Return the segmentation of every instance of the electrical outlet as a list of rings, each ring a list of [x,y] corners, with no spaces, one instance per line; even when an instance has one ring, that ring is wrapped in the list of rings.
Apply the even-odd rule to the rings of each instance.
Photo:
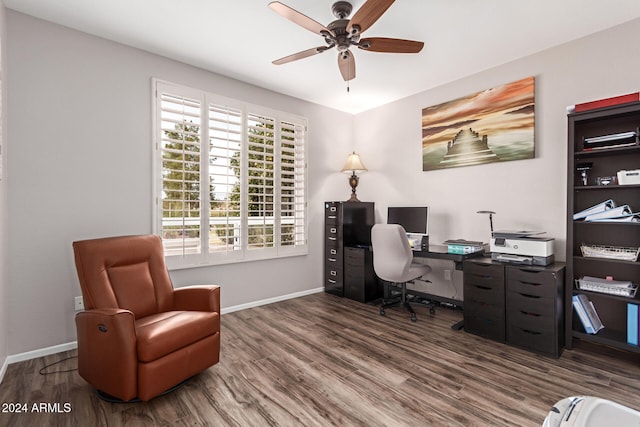
[[[451,270],[445,269],[444,272],[444,280],[446,280],[450,281],[451,279]]]
[[[82,296],[76,296],[74,299],[74,305],[75,311],[80,311],[84,310],[84,305]]]

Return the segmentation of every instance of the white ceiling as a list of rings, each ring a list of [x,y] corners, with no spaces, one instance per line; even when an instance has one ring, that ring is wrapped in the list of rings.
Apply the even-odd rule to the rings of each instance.
[[[354,48],[357,77],[350,82],[350,92],[339,74],[336,49],[277,67],[271,61],[308,48],[325,45],[321,37],[290,22],[267,7],[268,0],[3,0],[7,8],[148,51],[282,93],[347,112],[356,113],[408,96],[615,25],[640,17],[640,0],[397,0],[378,21],[364,33],[363,37],[389,37],[425,41],[425,47],[420,54],[395,54],[367,52]],[[287,5],[325,25],[335,19],[331,12],[332,0],[281,0]],[[354,13],[366,0],[352,0]]]

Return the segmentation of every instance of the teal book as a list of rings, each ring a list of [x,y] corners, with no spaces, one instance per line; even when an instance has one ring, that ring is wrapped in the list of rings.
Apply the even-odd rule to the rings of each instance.
[[[627,303],[627,340],[628,344],[634,345],[638,345],[638,328],[639,324],[638,313],[638,305],[630,303]]]

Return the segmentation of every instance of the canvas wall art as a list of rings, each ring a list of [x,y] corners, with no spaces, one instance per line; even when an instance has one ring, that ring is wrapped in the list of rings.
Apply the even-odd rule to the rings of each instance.
[[[422,109],[422,143],[423,171],[534,158],[534,77],[528,77],[521,80],[483,91],[461,98]]]

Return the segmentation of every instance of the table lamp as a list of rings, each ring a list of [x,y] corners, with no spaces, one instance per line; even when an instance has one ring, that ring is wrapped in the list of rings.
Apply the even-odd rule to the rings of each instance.
[[[349,173],[350,172],[352,173],[349,179],[349,183],[352,189],[352,193],[350,198],[347,202],[359,202],[356,193],[356,188],[358,184],[359,179],[356,173],[360,173],[368,171],[362,162],[358,154],[354,152],[349,155],[346,163],[341,172]]]

